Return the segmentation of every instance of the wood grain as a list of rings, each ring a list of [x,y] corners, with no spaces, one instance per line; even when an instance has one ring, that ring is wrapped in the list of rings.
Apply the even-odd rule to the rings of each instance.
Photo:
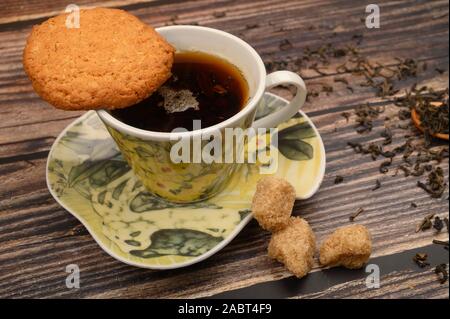
[[[272,298],[392,298],[404,296],[421,298],[416,289],[422,290],[431,297],[440,297],[445,296],[445,291],[449,283],[442,284],[436,280],[435,266],[444,263],[448,263],[448,254],[443,251],[442,247],[431,245],[417,249],[407,250],[397,254],[372,258],[368,269],[351,270],[342,268],[330,268],[312,272],[301,280],[299,280],[292,276],[280,280],[264,282],[239,289],[220,293],[212,297],[214,298],[250,299],[257,298],[261,299]],[[420,268],[413,262],[412,257],[417,253],[428,254],[429,267]],[[374,269],[379,269],[378,286],[367,285],[366,281],[373,284],[374,274]],[[435,291],[431,296],[431,290]]]
[[[45,187],[45,165],[48,152],[57,135],[81,113],[55,110],[44,102],[34,93],[21,65],[22,50],[31,26],[64,9],[65,3],[58,1],[3,1],[0,5],[0,174],[0,298],[28,297],[147,298],[170,297],[179,298],[204,297],[244,288],[255,284],[279,280],[291,276],[281,265],[268,259],[266,253],[269,234],[261,230],[253,220],[236,239],[216,255],[201,263],[187,268],[162,272],[139,269],[122,264],[103,252],[77,220],[56,203]],[[241,37],[255,47],[265,61],[282,61],[300,57],[306,48],[317,48],[328,42],[336,46],[355,45],[353,34],[364,34],[359,51],[371,60],[394,65],[397,58],[413,58],[429,66],[418,77],[398,84],[398,88],[403,90],[416,82],[441,90],[448,88],[448,1],[379,1],[382,12],[382,27],[378,30],[367,30],[361,20],[365,7],[350,1],[309,0],[305,1],[200,1],[109,1],[101,5],[124,8],[154,26],[195,23],[225,30]],[[334,91],[309,100],[304,108],[320,131],[327,151],[327,172],[321,189],[313,198],[296,203],[294,214],[303,216],[310,222],[319,240],[337,227],[348,223],[348,216],[362,206],[366,211],[356,220],[370,228],[374,241],[374,258],[393,255],[409,249],[430,245],[432,238],[447,240],[448,234],[435,235],[433,231],[414,233],[415,226],[426,214],[433,212],[441,216],[448,216],[448,191],[442,200],[432,199],[415,185],[418,178],[393,177],[398,161],[387,175],[381,175],[378,170],[382,159],[375,161],[354,153],[347,145],[347,141],[371,142],[381,140],[382,120],[375,121],[372,133],[361,135],[354,131],[354,117],[348,123],[340,114],[364,103],[385,105],[387,117],[399,112],[392,102],[377,98],[373,89],[359,86],[361,80],[349,74],[337,75],[334,69],[342,60],[333,59],[322,75],[304,68],[297,70],[304,78],[309,89],[318,90],[325,84],[333,86]],[[448,298],[448,286],[436,287],[436,276],[409,269],[401,269],[385,276],[386,288],[375,292],[365,291],[361,280],[352,281],[299,297],[321,298],[350,297],[373,298]],[[65,287],[65,265],[77,263],[81,270],[81,290],[70,290]],[[397,129],[392,147],[401,145],[405,131]],[[352,94],[342,83],[335,83],[336,77],[345,77],[355,90]],[[286,38],[294,45],[291,49],[281,51],[279,45]],[[336,175],[342,175],[345,181],[337,186],[333,182]],[[384,187],[372,192],[376,179],[380,179]],[[290,97],[290,90],[278,89],[281,95]],[[97,5],[99,3],[85,0],[80,5]],[[448,159],[443,166],[448,180]],[[220,19],[214,12],[227,12]],[[414,201],[420,205],[414,209],[409,205]],[[256,28],[246,28],[250,24],[257,24]],[[445,70],[443,74],[436,72],[436,68]],[[316,264],[314,272],[321,271]]]
[[[291,17],[310,8],[305,4],[291,6],[286,18],[277,11],[287,9],[277,6],[275,1],[265,1],[260,4],[257,21],[262,21],[259,28],[246,30],[245,26],[250,23],[255,23],[254,17],[255,13],[250,13],[248,4],[237,4],[231,1],[226,10],[231,12],[225,18],[215,19],[213,13],[221,10],[220,2],[211,7],[209,1],[197,1],[195,7],[191,4],[183,6],[183,13],[178,15],[177,23],[199,22],[207,26],[217,27],[241,36],[254,46],[264,59],[282,60],[300,54],[305,47],[316,48],[328,42],[338,45],[348,44],[353,34],[361,33],[366,34],[361,46],[362,53],[375,60],[384,63],[393,62],[394,57],[410,57],[410,52],[414,51],[414,57],[430,63],[429,69],[418,79],[420,83],[428,83],[437,88],[445,88],[448,82],[448,74],[439,75],[434,71],[435,67],[448,69],[448,43],[438,39],[448,36],[448,22],[430,19],[433,11],[445,10],[445,2],[433,2],[433,8],[428,4],[410,6],[412,11],[399,10],[390,12],[385,26],[391,30],[389,24],[402,23],[394,35],[377,32],[368,32],[360,21],[361,9],[342,1],[343,9],[348,10],[348,18],[343,22],[339,15],[335,15],[331,4],[325,4],[320,10],[326,23],[318,24],[316,16],[304,16],[300,21]],[[49,130],[55,135],[69,122],[58,123],[60,120],[77,116],[73,113],[53,109],[40,100],[33,91],[21,67],[21,54],[30,26],[26,28],[2,33],[2,37],[5,41],[0,48],[0,84],[0,105],[7,102],[8,108],[0,108],[3,120],[0,126],[0,144],[21,141],[27,138],[41,138],[41,134]],[[341,89],[329,95],[322,94],[319,98],[305,105],[304,110],[309,111],[322,109],[328,111],[330,104],[338,108],[343,108],[360,103],[377,100],[369,88],[360,88],[355,85],[355,93],[350,95],[346,89]],[[160,10],[153,10],[149,13],[143,8],[130,11],[141,16],[144,20],[157,26],[169,22],[173,12],[180,9],[181,4],[176,3],[169,5],[159,6]],[[301,74],[305,78],[310,89],[316,89],[320,85],[333,83],[335,75],[321,76],[311,70],[301,70]],[[282,39],[288,39],[296,45],[289,51],[280,51],[278,46]],[[25,132],[15,125],[30,125]],[[47,130],[42,130],[38,125],[42,120]],[[402,83],[402,89],[410,86],[413,82]],[[394,49],[390,43],[395,35],[396,44]],[[167,16],[159,14],[162,10],[172,13]],[[341,61],[337,60],[330,66],[331,70]],[[433,21],[424,25],[423,21],[427,19]],[[338,30],[337,35],[330,38],[333,34],[333,30]],[[416,43],[428,43],[420,47]],[[312,31],[307,29],[312,26],[316,28]],[[27,112],[31,108],[37,112]],[[391,9],[389,4],[385,9]],[[401,36],[408,33],[408,37]]]
[[[6,0],[2,2],[2,16],[0,19],[0,24],[5,24],[24,21],[26,22],[30,21],[38,20],[56,15],[62,12],[70,2],[59,0],[45,1],[31,0],[21,0],[17,1],[13,0]],[[111,1],[100,1],[80,0],[75,3],[81,8],[87,8],[100,6],[107,7],[128,6],[132,5],[147,4],[150,2],[157,2],[154,0],[133,0]],[[162,1],[157,1],[161,3]]]

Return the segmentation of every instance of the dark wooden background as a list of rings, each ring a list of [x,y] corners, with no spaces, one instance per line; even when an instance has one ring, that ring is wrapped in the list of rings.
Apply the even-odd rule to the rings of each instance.
[[[381,267],[381,289],[366,289],[364,270],[354,271],[335,269],[322,271],[316,266],[313,273],[303,280],[294,279],[281,265],[268,259],[266,253],[269,236],[253,221],[226,248],[207,260],[187,268],[169,271],[153,271],[131,267],[117,261],[102,251],[79,222],[55,202],[47,190],[45,182],[45,165],[49,149],[62,129],[82,113],[55,110],[37,97],[23,70],[21,60],[24,44],[31,27],[60,12],[72,1],[54,0],[3,0],[0,4],[0,298],[48,297],[119,298],[205,297],[210,296],[230,297],[397,298],[449,298],[449,285],[440,285],[432,268],[419,269],[411,260],[416,251],[429,252],[431,264],[448,263],[448,251],[431,244],[433,238],[448,240],[447,231],[435,236],[433,231],[415,233],[416,224],[429,212],[448,217],[448,191],[442,199],[433,199],[417,187],[415,178],[380,176],[378,169],[381,161],[372,161],[353,152],[346,144],[348,140],[368,141],[379,140],[383,122],[376,122],[372,133],[360,135],[354,131],[352,119],[349,123],[339,114],[363,103],[378,103],[386,106],[387,114],[399,112],[391,103],[376,97],[373,89],[355,86],[353,94],[343,85],[335,84],[336,72],[322,75],[312,70],[300,70],[310,89],[319,89],[324,84],[333,85],[334,91],[309,100],[304,109],[316,124],[324,139],[328,158],[326,177],[320,191],[311,199],[296,203],[295,214],[305,217],[314,229],[319,241],[336,227],[349,223],[348,216],[362,206],[366,211],[357,220],[371,229],[374,242],[373,262]],[[261,55],[265,61],[281,61],[300,56],[306,47],[317,48],[327,41],[337,46],[356,42],[352,38],[356,33],[364,36],[359,48],[367,58],[388,64],[397,64],[395,57],[427,61],[428,68],[417,77],[400,85],[406,89],[415,82],[440,90],[448,88],[449,44],[449,4],[447,0],[427,1],[404,0],[392,1],[377,1],[381,9],[381,29],[367,29],[362,21],[368,1],[311,0],[217,1],[141,1],[137,0],[101,1],[78,0],[77,4],[83,6],[111,6],[127,10],[154,26],[169,24],[198,24],[231,32],[249,42]],[[81,270],[81,288],[70,290],[65,285],[67,264],[78,264]],[[371,191],[377,178],[382,178],[383,187],[375,192]],[[333,184],[336,175],[344,175],[344,182],[338,185]],[[293,45],[281,50],[280,45],[286,38]],[[289,97],[289,90],[281,90],[280,94]],[[448,160],[443,169],[448,178]],[[411,202],[419,203],[417,208],[411,208]],[[444,70],[442,74],[436,68]]]

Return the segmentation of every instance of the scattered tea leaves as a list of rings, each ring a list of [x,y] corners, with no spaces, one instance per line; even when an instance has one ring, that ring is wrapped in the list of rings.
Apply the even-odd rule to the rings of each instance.
[[[402,80],[407,78],[410,77],[416,77],[417,75],[418,68],[418,64],[414,59],[408,58],[403,60],[398,58],[395,59],[399,62],[394,71],[394,73],[398,80]]]
[[[356,131],[361,134],[372,131],[373,126],[373,120],[377,118],[380,114],[384,112],[384,107],[380,107],[372,106],[368,104],[364,104],[355,108],[355,113],[357,117],[356,120],[357,125],[355,127]]]
[[[313,70],[319,74],[320,75],[329,75],[325,72],[324,72],[321,70],[320,69],[317,65],[318,64],[315,64],[309,67],[309,68]]]
[[[437,133],[448,134],[449,130],[449,117],[448,94],[448,88],[442,92],[437,92],[432,89],[425,86],[419,88],[415,85],[402,97],[397,97],[395,100],[395,105],[406,109],[406,111],[410,113],[413,109],[417,112],[424,130],[426,140],[429,141],[431,136]]]
[[[379,170],[382,174],[386,174],[389,170],[389,166],[393,165],[391,160],[390,161],[386,161],[381,163]]]
[[[348,145],[354,149],[355,153],[362,153],[363,147],[361,143],[349,142],[346,144]]]
[[[440,106],[435,105],[428,101],[421,101],[422,103],[419,102],[415,107],[420,119],[421,125],[425,131],[425,133],[430,135],[434,135],[438,133],[445,134],[449,134],[449,108],[448,101],[440,104]]]
[[[372,188],[372,191],[374,191],[380,188],[381,188],[381,183],[379,179],[377,179],[376,182],[376,184],[374,188]]]
[[[329,85],[324,85],[326,84],[322,85],[322,92],[326,92],[327,94],[333,92],[333,87]]]
[[[391,129],[387,128],[380,134],[385,140],[383,141],[383,145],[387,145],[392,144],[393,133],[392,133]]]
[[[280,50],[284,51],[292,49],[293,47],[292,43],[287,39],[286,39],[282,40],[282,41],[279,46]]]
[[[349,84],[348,80],[342,77],[336,77],[334,80],[334,82],[337,82],[335,83],[340,82],[346,84],[344,85],[349,85]]]
[[[255,23],[251,23],[253,24],[248,24],[246,25],[246,29],[251,30],[249,29],[254,29],[259,27],[259,24]]]
[[[429,193],[432,198],[441,198],[446,188],[447,184],[444,180],[444,173],[442,168],[440,167],[436,167],[429,173],[428,178],[426,183],[424,183],[420,181],[417,182],[417,185],[428,193]]]
[[[424,253],[418,253],[413,257],[413,261],[421,268],[424,268],[431,265],[427,262],[428,255]]]
[[[336,176],[335,181],[334,179],[334,184],[339,184],[343,182],[344,181],[344,177],[342,176]]]
[[[434,218],[433,227],[437,232],[441,232],[444,227],[444,223],[443,222],[440,218],[441,217],[437,216]]]
[[[425,217],[424,218],[417,226],[416,229],[416,233],[422,231],[429,229],[432,227],[432,219],[435,215],[434,213],[432,214],[430,214]]]
[[[358,45],[360,45],[362,43],[364,36],[363,38],[363,34],[356,34],[352,36],[352,40],[355,40],[357,44]]]
[[[226,17],[227,13],[226,15],[226,12],[222,11],[220,12],[214,12],[213,15],[215,18],[221,18]]]
[[[305,48],[302,55],[298,57],[280,57],[278,61],[271,57],[265,61],[266,67],[269,72],[285,69],[299,73],[301,69],[311,69],[321,76],[337,73],[342,75],[334,77],[334,83],[339,83],[341,89],[345,85],[351,93],[356,85],[372,88],[375,94],[385,100],[380,104],[392,107],[387,101],[394,101],[394,105],[400,108],[393,116],[379,116],[386,110],[379,104],[366,104],[356,107],[353,111],[340,113],[347,123],[355,120],[355,131],[361,134],[369,134],[381,122],[385,125],[384,130],[380,132],[381,140],[369,142],[347,142],[356,154],[368,155],[375,161],[381,156],[387,159],[379,167],[380,173],[386,174],[396,161],[401,161],[396,167],[397,173],[402,172],[405,178],[424,177],[421,181],[413,180],[433,198],[441,198],[447,188],[443,170],[439,166],[449,155],[448,145],[431,146],[433,132],[448,132],[448,90],[437,91],[425,86],[421,87],[414,85],[401,96],[397,96],[400,81],[416,77],[428,68],[426,64],[410,58],[396,58],[394,63],[384,64],[368,59],[362,55],[358,48],[352,45],[347,46],[343,45],[337,46],[331,43],[326,43],[315,48]],[[433,228],[441,232],[444,224],[448,226],[448,218],[441,219],[430,213],[417,227],[417,232]],[[415,108],[426,125],[426,132],[423,136],[412,124],[411,113]],[[320,88],[314,88],[308,95],[308,101],[319,96],[320,92],[331,93],[337,89],[327,83]],[[293,44],[287,39],[280,42],[280,50],[284,51],[293,49]],[[363,39],[363,34],[355,34],[352,38],[353,43],[359,44]],[[365,210],[361,208],[349,217],[351,222]],[[372,190],[373,192],[383,186],[378,178]],[[389,147],[400,138],[406,139],[399,146]],[[337,185],[342,182],[341,176],[336,176],[334,181]],[[411,203],[412,209],[419,206],[415,203]],[[436,72],[445,73],[443,69],[436,69]],[[432,106],[436,102],[440,103],[441,107]],[[406,131],[402,134],[397,134],[399,129]],[[337,68],[331,69],[337,60]],[[247,25],[247,30],[255,27]],[[270,21],[268,25],[275,25]]]
[[[347,123],[348,123],[351,116],[352,115],[348,112],[343,112],[342,111],[341,116],[345,118]]]
[[[446,283],[448,279],[448,275],[447,266],[446,264],[441,264],[437,266],[436,265],[435,272],[439,279],[440,284],[444,284]]]

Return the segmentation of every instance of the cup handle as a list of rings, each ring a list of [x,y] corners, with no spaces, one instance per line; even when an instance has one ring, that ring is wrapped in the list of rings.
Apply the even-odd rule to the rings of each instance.
[[[303,105],[306,99],[307,92],[305,84],[302,78],[298,74],[288,71],[277,71],[266,76],[266,90],[270,89],[279,85],[293,85],[296,87],[297,91],[293,99],[286,106],[279,110],[262,118],[255,121],[252,126],[254,128],[275,128],[281,123],[290,119],[296,114]]]

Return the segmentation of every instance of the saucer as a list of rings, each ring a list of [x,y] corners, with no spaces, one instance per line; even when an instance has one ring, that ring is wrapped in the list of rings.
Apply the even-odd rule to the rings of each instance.
[[[69,125],[57,138],[50,151],[47,163],[47,184],[50,192],[57,202],[81,222],[104,251],[116,259],[134,266],[152,269],[170,269],[184,267],[206,259],[226,246],[244,227],[251,219],[251,201],[257,182],[262,176],[258,164],[244,164],[221,193],[205,201],[191,204],[178,204],[167,202],[147,192],[125,162],[111,137],[94,111],[89,111]],[[289,181],[296,188],[297,199],[307,199],[317,191],[324,177],[326,159],[322,139],[310,119],[301,110],[297,115],[279,126],[278,157],[278,167],[275,174]],[[259,118],[284,106],[287,101],[275,95],[266,93],[256,117]]]

